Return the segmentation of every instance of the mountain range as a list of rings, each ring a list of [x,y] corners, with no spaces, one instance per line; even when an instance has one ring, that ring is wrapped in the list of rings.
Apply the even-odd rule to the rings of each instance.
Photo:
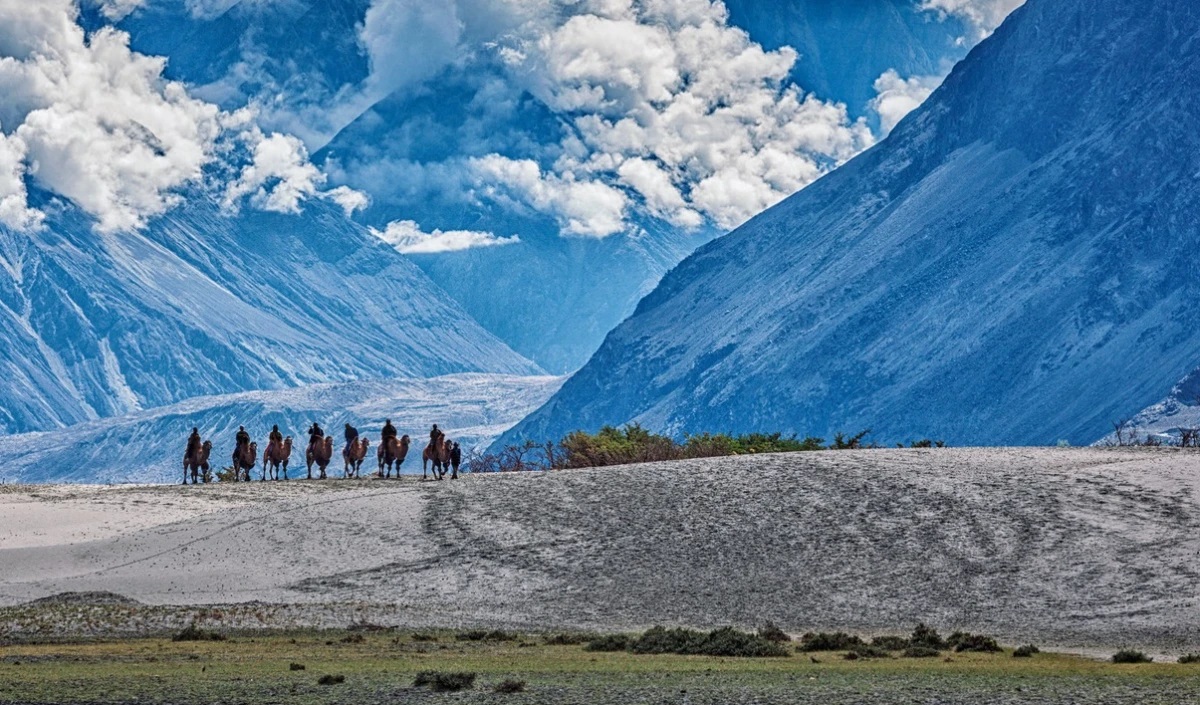
[[[666,433],[775,430],[822,435],[871,428],[877,441],[894,442],[930,437],[961,445],[1090,443],[1112,429],[1111,423],[1157,401],[1197,363],[1200,336],[1194,308],[1200,280],[1192,253],[1200,242],[1196,216],[1200,209],[1200,109],[1192,96],[1200,68],[1200,9],[1178,0],[1030,0],[962,61],[923,106],[902,121],[888,139],[791,198],[699,250],[674,269],[554,398],[502,440],[556,438],[569,431],[632,422]]]
[[[344,216],[340,206],[311,202],[301,216],[246,210],[233,218],[201,196],[157,218],[144,231],[96,232],[91,219],[72,206],[40,193],[52,215],[42,230],[18,231],[0,225],[0,366],[7,382],[0,390],[0,431],[11,433],[49,429],[174,403],[191,397],[368,378],[423,377],[465,372],[539,374],[540,369],[485,331],[412,263]]]

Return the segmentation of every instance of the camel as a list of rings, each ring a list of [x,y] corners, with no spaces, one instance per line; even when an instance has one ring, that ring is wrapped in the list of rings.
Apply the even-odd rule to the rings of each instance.
[[[188,471],[191,470],[192,484],[199,484],[198,476],[202,475],[207,479],[209,467],[208,461],[212,447],[211,441],[205,441],[200,448],[190,453],[185,455],[183,462],[184,473],[183,484],[188,484]]]
[[[353,443],[343,449],[343,457],[345,464],[345,478],[360,477],[361,466],[368,453],[370,443],[368,438],[362,437],[356,438]]]
[[[389,480],[394,463],[397,476],[399,480],[401,467],[405,460],[410,447],[410,438],[407,434],[398,439],[392,437],[386,438],[379,448],[377,453],[379,470],[378,476]],[[384,469],[386,465],[387,470],[385,475]]]
[[[266,480],[269,467],[272,480],[279,480],[279,471],[282,466],[283,480],[288,480],[287,472],[293,441],[292,436],[287,436],[281,444],[269,444],[263,455],[263,470],[262,481]]]
[[[245,481],[249,482],[251,479],[251,472],[257,464],[257,442],[251,442],[241,454],[236,449],[232,455],[234,478],[234,482],[242,481],[243,473]]]
[[[312,479],[312,468],[314,464],[318,466],[320,473],[319,479],[326,479],[326,468],[329,464],[333,456],[333,436],[325,436],[323,443],[319,442],[314,445],[310,445],[306,452],[306,459],[308,475],[308,479]]]
[[[433,462],[433,471],[435,479],[442,480],[449,466],[450,452],[450,447],[444,434],[438,437],[436,443],[432,441],[423,451],[423,480],[426,479],[429,461]]]

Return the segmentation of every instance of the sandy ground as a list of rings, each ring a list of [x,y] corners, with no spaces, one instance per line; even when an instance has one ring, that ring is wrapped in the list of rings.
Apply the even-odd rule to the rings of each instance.
[[[1007,641],[1085,650],[1134,645],[1172,654],[1200,647],[1200,453],[1166,449],[949,449],[822,452],[673,463],[542,474],[475,476],[455,482],[342,481],[189,487],[4,486],[0,491],[0,604],[10,605],[66,591],[111,591],[151,604],[131,623],[176,625],[201,615],[240,622],[341,626],[356,620],[406,626],[492,625],[525,628],[631,629],[656,623],[757,626],[769,618],[790,631],[833,627],[867,633],[903,632],[919,621],[994,634]],[[0,633],[47,627],[27,608],[0,609]],[[232,605],[215,612],[171,605]],[[87,623],[103,631],[107,617],[97,612]]]

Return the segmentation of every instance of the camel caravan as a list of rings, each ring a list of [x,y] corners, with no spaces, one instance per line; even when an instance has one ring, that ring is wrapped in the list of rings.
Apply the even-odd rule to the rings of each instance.
[[[429,442],[422,451],[423,480],[428,479],[431,471],[433,479],[442,480],[449,471],[452,479],[457,479],[462,457],[459,443],[449,440],[436,424],[431,429]],[[379,445],[376,450],[377,478],[390,479],[394,469],[396,479],[400,479],[402,466],[409,452],[411,441],[408,435],[400,436],[389,418],[382,429]],[[276,424],[269,433],[266,446],[262,454],[260,481],[288,479],[288,470],[293,448],[293,436],[284,437]],[[183,458],[183,484],[197,484],[211,481],[210,457],[213,446],[212,440],[203,440],[197,428],[192,428]],[[309,441],[303,453],[308,479],[314,479],[314,467],[318,473],[316,479],[327,479],[326,469],[334,459],[334,436],[326,435],[315,421],[308,429]],[[221,478],[249,482],[259,462],[258,445],[242,425],[236,435],[230,466]],[[371,449],[370,439],[360,435],[357,429],[347,422],[344,433],[345,442],[341,454],[344,465],[343,478],[361,478],[361,468]]]

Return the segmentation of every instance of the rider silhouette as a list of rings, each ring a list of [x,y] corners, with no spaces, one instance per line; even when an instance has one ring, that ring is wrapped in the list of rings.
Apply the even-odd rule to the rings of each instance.
[[[389,438],[393,439],[397,437],[397,430],[392,424],[391,420],[387,419],[381,433],[381,446],[385,448],[387,447],[387,442]]]
[[[353,443],[358,438],[359,434],[357,429],[346,422],[344,432],[347,451]]]
[[[236,452],[240,454],[250,442],[250,435],[245,431],[244,426],[239,426],[239,430],[236,436]]]
[[[190,455],[201,448],[202,444],[202,440],[200,435],[198,432],[198,428],[194,427],[188,439],[185,455]]]
[[[440,437],[444,435],[439,429],[437,425],[438,424],[434,424],[430,433],[430,445],[431,447],[436,445]]]

